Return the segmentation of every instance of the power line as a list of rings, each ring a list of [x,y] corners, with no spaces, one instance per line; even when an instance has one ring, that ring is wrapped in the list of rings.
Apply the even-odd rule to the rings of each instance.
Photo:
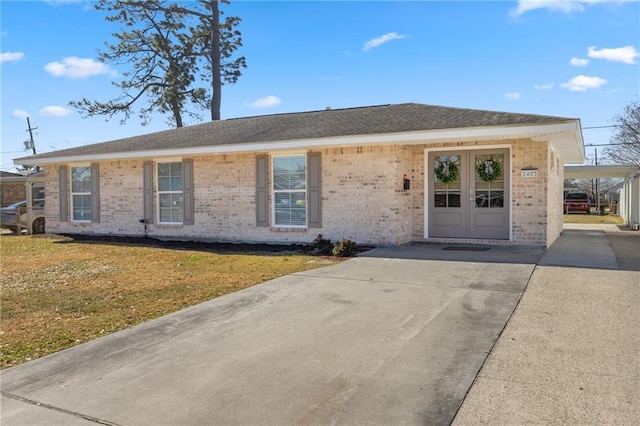
[[[600,129],[605,128],[609,128],[622,127],[619,125],[611,125],[607,126],[597,126],[585,127],[581,127],[581,130]]]
[[[629,145],[634,145],[633,143],[629,142],[625,142],[621,143],[615,143],[597,144],[592,144],[590,143],[584,145],[587,147],[591,147],[606,146],[610,146]]]

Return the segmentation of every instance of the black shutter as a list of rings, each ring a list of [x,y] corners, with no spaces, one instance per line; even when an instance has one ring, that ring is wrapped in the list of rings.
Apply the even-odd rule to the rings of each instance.
[[[184,200],[183,223],[185,225],[194,225],[194,192],[193,183],[194,179],[193,172],[193,159],[188,159],[183,161],[183,196]]]
[[[154,223],[153,198],[153,161],[147,161],[143,163],[143,212],[144,218],[148,224]]]
[[[100,196],[99,173],[99,163],[92,163],[91,166],[91,223],[100,223]]]
[[[268,204],[267,200],[268,190],[268,157],[265,155],[256,156],[256,226],[261,227],[265,227],[269,225],[268,220]]]
[[[307,206],[308,224],[309,228],[322,228],[322,204],[321,181],[321,153],[309,153],[307,160],[308,161],[307,170],[308,175],[307,178],[307,194],[308,202]]]
[[[60,222],[69,222],[68,199],[68,169],[66,165],[64,165],[59,167],[59,218]]]

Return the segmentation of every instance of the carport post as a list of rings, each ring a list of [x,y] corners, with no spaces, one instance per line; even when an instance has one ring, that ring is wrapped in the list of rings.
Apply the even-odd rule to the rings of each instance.
[[[26,206],[27,222],[26,220],[27,227],[27,231],[28,235],[32,235],[32,227],[31,225],[33,213],[32,211],[33,199],[33,184],[27,177],[26,192]]]
[[[596,213],[600,215],[601,215],[600,204],[599,182],[599,178],[597,177],[596,177],[596,181],[595,183],[597,203],[597,208]],[[595,163],[596,167],[598,165],[597,148],[594,149],[595,155]]]

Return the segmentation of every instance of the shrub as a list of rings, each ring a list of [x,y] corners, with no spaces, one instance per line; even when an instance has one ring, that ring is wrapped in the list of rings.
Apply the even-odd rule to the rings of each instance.
[[[312,241],[312,249],[311,253],[318,255],[331,255],[333,247],[331,240],[324,238],[321,233]]]
[[[355,255],[357,251],[357,244],[351,240],[345,239],[341,239],[335,244],[332,250],[332,255],[339,257],[350,257]]]

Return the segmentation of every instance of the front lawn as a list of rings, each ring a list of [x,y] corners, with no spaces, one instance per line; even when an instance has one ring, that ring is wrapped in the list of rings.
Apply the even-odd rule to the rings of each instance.
[[[0,239],[1,268],[0,286],[2,290],[0,298],[1,329],[0,333],[1,367],[5,368],[43,356],[181,309],[199,303],[284,275],[325,266],[339,261],[338,259],[309,256],[297,253],[227,253],[206,245],[187,244],[181,247],[174,244],[147,246],[113,242],[75,241],[67,237],[47,235],[34,237],[2,235]]]

